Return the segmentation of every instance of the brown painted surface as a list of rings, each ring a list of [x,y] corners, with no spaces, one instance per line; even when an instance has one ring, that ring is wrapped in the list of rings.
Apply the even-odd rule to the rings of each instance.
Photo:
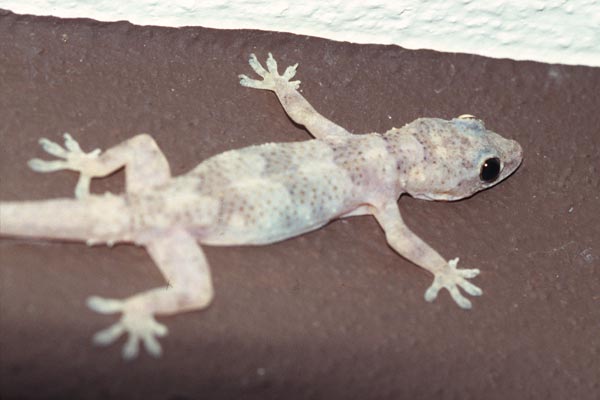
[[[165,354],[159,361],[145,355],[128,364],[120,359],[122,341],[103,350],[90,344],[92,334],[114,322],[116,317],[94,314],[83,303],[90,294],[121,298],[164,283],[144,249],[133,246],[87,247],[83,244],[0,239],[0,398],[281,399],[469,399],[600,399],[600,69],[491,59],[469,55],[405,50],[396,46],[359,45],[280,33],[193,28],[175,29],[25,16],[0,12],[0,200],[24,200],[71,196],[77,176],[73,173],[36,174],[26,167],[27,159],[44,156],[36,141],[42,136],[58,141],[62,132],[70,132],[87,149],[106,148],[143,131],[152,134],[166,155],[174,173],[183,173],[212,154],[261,142],[307,140],[308,133],[288,120],[273,94],[240,87],[236,74],[251,72],[245,60],[254,51],[262,60],[271,50],[283,66],[298,62],[303,92],[318,111],[354,132],[383,131],[422,116],[449,118],[469,112],[483,119],[489,128],[522,143],[525,161],[516,174],[498,186],[461,202],[441,203],[402,198],[399,205],[408,224],[447,258],[461,256],[461,268],[480,268],[483,273],[473,281],[485,291],[469,312],[458,309],[445,291],[433,305],[422,298],[433,277],[396,255],[387,245],[382,232],[371,217],[352,218],[295,239],[263,247],[205,248],[215,276],[216,298],[210,309],[163,319],[171,333],[161,341]],[[123,172],[93,183],[94,192],[123,190]]]

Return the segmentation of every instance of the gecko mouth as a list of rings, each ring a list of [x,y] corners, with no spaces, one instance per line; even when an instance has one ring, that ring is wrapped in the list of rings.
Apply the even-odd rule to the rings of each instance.
[[[420,199],[432,201],[453,201],[461,199],[465,197],[465,196],[453,194],[448,192],[442,192],[433,194],[429,193],[417,194],[411,196]]]

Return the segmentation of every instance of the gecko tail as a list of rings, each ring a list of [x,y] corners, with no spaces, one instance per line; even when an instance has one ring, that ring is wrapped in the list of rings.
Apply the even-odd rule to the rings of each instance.
[[[129,214],[124,199],[119,196],[110,195],[98,196],[93,195],[83,199],[62,198],[38,201],[8,202],[0,202],[0,236],[25,237],[30,237],[62,240],[110,242],[125,240],[129,229]]]

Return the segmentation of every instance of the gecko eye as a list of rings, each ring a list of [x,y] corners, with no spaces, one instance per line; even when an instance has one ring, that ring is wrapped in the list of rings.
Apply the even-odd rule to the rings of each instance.
[[[494,157],[495,158],[490,158],[485,160],[481,167],[480,174],[480,178],[483,182],[490,183],[494,181],[499,177],[501,169],[501,162],[498,158]]]

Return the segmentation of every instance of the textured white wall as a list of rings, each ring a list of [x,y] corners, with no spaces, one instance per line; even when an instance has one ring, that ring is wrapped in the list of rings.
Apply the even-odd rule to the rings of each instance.
[[[267,0],[123,0],[0,0],[0,7],[20,13],[66,17],[87,17],[105,21],[126,20],[143,25],[180,26],[192,25],[219,28],[248,28],[290,32],[353,42],[396,44],[409,48],[425,48],[443,51],[473,53],[492,57],[535,60],[544,62],[600,66],[600,0],[356,0],[303,0],[289,1]]]

